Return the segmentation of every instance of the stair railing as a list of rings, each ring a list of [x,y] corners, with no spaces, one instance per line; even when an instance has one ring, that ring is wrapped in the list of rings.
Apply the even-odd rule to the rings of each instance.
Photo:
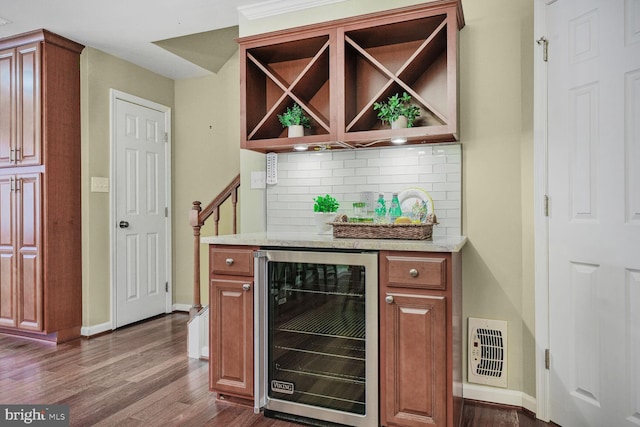
[[[200,201],[194,201],[190,213],[189,222],[193,229],[194,241],[194,274],[193,297],[193,305],[190,310],[191,318],[202,309],[201,300],[200,265],[200,252],[201,248],[200,237],[200,231],[206,220],[213,215],[214,225],[214,234],[219,235],[220,207],[226,200],[231,199],[233,214],[233,233],[237,233],[237,212],[238,190],[240,183],[240,175],[237,175],[231,183],[202,210]]]

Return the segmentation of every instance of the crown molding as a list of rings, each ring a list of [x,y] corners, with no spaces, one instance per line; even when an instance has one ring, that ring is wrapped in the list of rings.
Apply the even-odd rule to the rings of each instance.
[[[268,0],[263,2],[238,7],[237,9],[240,14],[249,20],[253,20],[287,13],[310,8],[336,3],[344,2],[346,0]]]

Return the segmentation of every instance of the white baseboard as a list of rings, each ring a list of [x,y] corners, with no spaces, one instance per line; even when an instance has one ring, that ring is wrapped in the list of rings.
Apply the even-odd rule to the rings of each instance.
[[[172,311],[189,312],[191,308],[191,305],[185,304],[173,304],[172,307]]]
[[[110,331],[113,329],[111,323],[112,322],[106,322],[101,324],[90,326],[85,326],[81,327],[81,335],[88,337],[108,331]]]
[[[89,326],[85,326],[81,327],[81,335],[88,337],[108,331],[111,331],[113,328],[110,322],[106,322],[101,324]],[[172,311],[189,312],[191,307],[190,305],[186,304],[173,304],[172,307]]]
[[[536,399],[522,392],[518,391],[481,385],[468,383],[463,383],[463,395],[465,399],[475,400],[513,406],[521,407],[535,414],[536,412]]]

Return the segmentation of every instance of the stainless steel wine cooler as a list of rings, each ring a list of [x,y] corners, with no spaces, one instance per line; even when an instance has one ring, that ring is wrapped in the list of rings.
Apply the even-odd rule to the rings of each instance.
[[[264,250],[257,252],[255,261],[256,287],[254,306],[255,314],[255,410],[264,409],[266,413],[281,418],[293,420],[312,419],[352,426],[378,426],[378,331],[377,298],[378,283],[377,254],[368,252],[339,252]]]

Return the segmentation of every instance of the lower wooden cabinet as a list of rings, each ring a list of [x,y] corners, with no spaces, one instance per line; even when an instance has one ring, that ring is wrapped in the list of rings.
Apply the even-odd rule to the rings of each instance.
[[[392,293],[388,292],[386,296],[388,306],[383,321],[386,327],[386,341],[384,351],[386,370],[385,376],[379,379],[386,384],[386,392],[382,394],[386,420],[388,425],[411,426],[435,425],[446,426],[446,319],[445,297],[423,295]]]
[[[253,282],[247,280],[227,279],[221,278],[211,280],[210,293],[210,332],[211,336],[210,357],[210,381],[211,389],[221,394],[226,394],[253,399]]]
[[[44,330],[43,313],[43,283],[41,275],[42,270],[40,217],[41,213],[40,173],[0,175],[0,327],[14,328],[19,331],[40,332]]]
[[[253,326],[253,252],[255,248],[247,247],[234,247],[211,245],[209,250],[210,278],[209,300],[210,318],[210,343],[209,347],[210,379],[210,389],[218,393],[218,397],[224,396],[249,401],[253,399]]]
[[[450,427],[459,425],[462,409],[461,382],[461,307],[460,262],[458,254],[440,254],[416,252],[397,252],[381,251],[380,257],[380,423],[385,426],[410,427],[435,426]]]

